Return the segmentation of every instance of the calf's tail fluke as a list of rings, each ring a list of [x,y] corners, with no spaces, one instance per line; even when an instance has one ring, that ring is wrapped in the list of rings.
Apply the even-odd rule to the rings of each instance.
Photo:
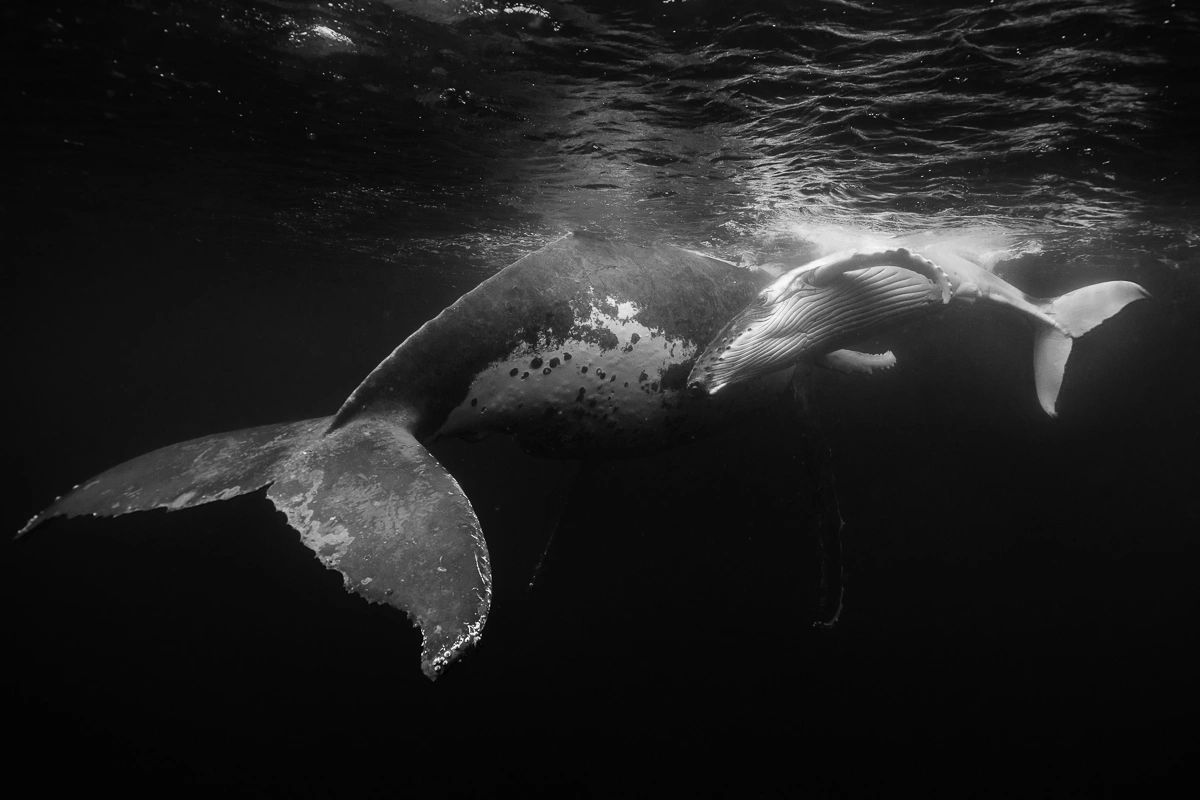
[[[1057,416],[1056,404],[1074,339],[1087,333],[1114,315],[1131,302],[1149,297],[1149,293],[1138,284],[1126,281],[1113,281],[1086,286],[1052,299],[1040,301],[1040,308],[1056,325],[1040,324],[1036,333],[1034,359],[1036,389],[1041,407],[1051,417]]]
[[[269,487],[266,495],[323,563],[342,574],[346,587],[372,601],[405,610],[423,634],[422,668],[431,679],[478,639],[490,606],[491,580],[487,549],[473,509],[455,480],[404,426],[384,418],[357,418],[330,432],[328,418],[265,426],[205,437],[165,447],[123,463],[81,484],[29,521],[18,536],[55,516],[113,516],[150,509],[179,510]]]

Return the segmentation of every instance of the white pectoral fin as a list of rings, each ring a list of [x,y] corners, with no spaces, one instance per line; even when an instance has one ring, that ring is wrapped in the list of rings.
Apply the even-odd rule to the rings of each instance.
[[[850,374],[871,374],[877,371],[890,369],[896,365],[896,358],[890,350],[879,354],[866,353],[845,349],[839,349],[823,355],[824,365],[839,372]]]
[[[834,254],[809,265],[809,282],[815,286],[827,286],[833,280],[849,271],[879,266],[893,266],[915,272],[925,277],[939,289],[942,303],[947,304],[953,295],[953,290],[946,272],[934,262],[903,247],[863,250]]]

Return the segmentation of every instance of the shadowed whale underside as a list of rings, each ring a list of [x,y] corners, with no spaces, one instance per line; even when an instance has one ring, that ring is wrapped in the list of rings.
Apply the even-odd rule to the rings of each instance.
[[[788,369],[744,381],[717,396],[687,390],[686,381],[700,348],[771,280],[769,274],[671,246],[640,247],[573,233],[499,271],[414,332],[357,387],[333,417],[257,427],[171,445],[123,463],[83,483],[28,522],[21,534],[54,516],[113,516],[147,509],[184,509],[261,489],[323,563],[342,574],[347,590],[405,611],[423,632],[422,669],[432,678],[480,637],[491,602],[489,554],[476,515],[457,482],[424,447],[440,436],[476,436],[499,431],[513,434],[526,450],[548,456],[619,455],[656,450],[696,436],[752,409],[787,397]],[[930,277],[909,271],[897,279],[910,285],[916,310],[928,300]]]

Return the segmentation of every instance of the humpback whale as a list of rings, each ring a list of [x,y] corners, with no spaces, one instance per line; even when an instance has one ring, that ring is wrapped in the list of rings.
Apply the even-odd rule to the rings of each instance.
[[[879,333],[911,317],[911,312],[930,312],[947,303],[964,304],[985,301],[1015,309],[1035,324],[1034,363],[1035,386],[1041,408],[1051,417],[1057,416],[1057,400],[1073,342],[1133,302],[1150,296],[1143,286],[1125,280],[1091,284],[1051,299],[1034,298],[955,250],[933,246],[923,250],[931,259],[902,247],[836,253],[787,271],[758,294],[756,298],[720,331],[696,362],[687,382],[713,395],[731,385],[762,376],[806,358],[821,358],[837,369],[866,371],[893,366],[896,361],[890,352],[870,358],[831,349],[853,343],[863,329]],[[942,290],[942,303],[915,304],[912,299],[913,287],[878,266],[887,263],[926,275]],[[873,301],[846,298],[853,293],[873,294]],[[905,309],[902,314],[887,313],[893,306]]]
[[[425,447],[438,438],[508,433],[528,452],[551,457],[616,456],[657,450],[701,435],[766,404],[789,401],[790,370],[771,368],[713,395],[687,389],[687,378],[703,345],[770,283],[772,274],[667,245],[643,247],[572,233],[511,264],[477,286],[410,335],[364,379],[332,416],[211,435],[161,448],[116,466],[78,485],[28,522],[21,534],[56,516],[114,516],[152,508],[185,509],[262,489],[324,565],[341,573],[347,590],[406,612],[422,631],[422,670],[432,678],[479,639],[491,603],[491,568],[483,531],[463,490]],[[827,262],[829,300],[859,311],[840,321],[842,339],[856,339],[945,303],[951,284],[931,263],[911,259],[897,267],[895,252],[880,251]],[[831,349],[829,360],[868,369],[884,357]],[[867,278],[832,280],[852,269]]]

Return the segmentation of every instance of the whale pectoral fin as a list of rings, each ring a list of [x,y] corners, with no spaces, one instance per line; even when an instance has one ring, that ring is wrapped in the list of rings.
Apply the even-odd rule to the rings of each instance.
[[[405,428],[380,418],[354,419],[295,454],[267,495],[325,565],[342,573],[346,587],[373,602],[404,609],[423,634],[422,669],[431,679],[478,640],[490,606],[491,578],[487,549],[476,515],[458,483]]]
[[[845,349],[841,349],[827,353],[822,357],[822,361],[825,366],[839,372],[850,374],[871,374],[877,371],[890,369],[896,365],[896,358],[890,350],[879,354],[866,353]]]
[[[939,289],[942,303],[947,304],[954,293],[947,273],[936,263],[905,248],[883,248],[871,250],[862,250],[838,254],[822,259],[808,275],[808,280],[813,286],[824,287],[847,272],[880,266],[892,266],[908,270],[924,276]]]

